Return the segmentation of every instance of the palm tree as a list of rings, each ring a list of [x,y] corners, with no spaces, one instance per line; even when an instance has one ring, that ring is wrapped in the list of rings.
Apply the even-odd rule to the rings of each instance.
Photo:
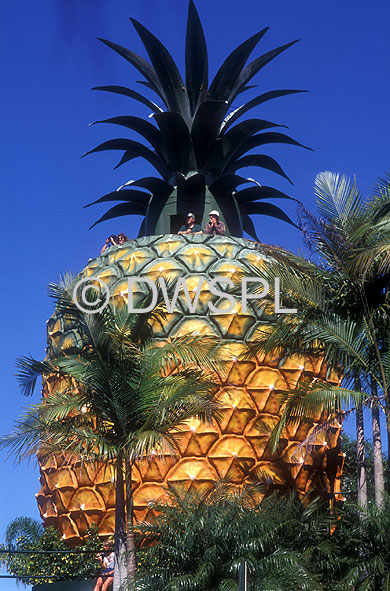
[[[214,387],[207,373],[215,366],[212,360],[215,346],[213,339],[196,336],[175,338],[161,347],[148,339],[150,320],[163,314],[161,308],[147,314],[130,315],[123,309],[114,311],[109,305],[96,315],[82,312],[72,300],[72,290],[54,285],[52,292],[57,301],[57,305],[67,317],[78,321],[83,339],[83,348],[80,354],[67,354],[49,361],[37,361],[29,357],[19,360],[19,378],[25,394],[31,394],[39,375],[50,375],[62,382],[61,392],[50,393],[41,403],[29,408],[10,436],[3,438],[1,445],[8,448],[18,458],[37,453],[40,458],[59,452],[71,461],[76,455],[87,461],[109,462],[116,468],[115,561],[114,588],[118,589],[128,575],[131,586],[135,572],[135,558],[132,499],[132,470],[135,462],[169,450],[174,455],[178,447],[177,441],[182,423],[192,415],[210,421],[217,408],[213,398]],[[128,552],[127,565],[123,560],[126,548]]]
[[[28,517],[17,517],[8,524],[5,533],[5,545],[0,545],[0,563],[5,565],[9,573],[17,577],[17,582],[21,582],[25,585],[34,585],[45,583],[52,583],[56,581],[73,580],[96,577],[99,571],[99,566],[94,559],[95,554],[102,550],[102,543],[98,536],[97,526],[93,526],[88,532],[88,539],[86,543],[71,551],[57,530],[51,526],[44,530],[41,522]],[[16,552],[6,553],[10,550]]]
[[[347,263],[351,273],[360,275],[367,282],[375,285],[377,293],[382,290],[384,295],[388,296],[388,287],[390,279],[390,178],[388,173],[385,178],[378,179],[368,204],[368,213],[366,222],[354,232],[354,238],[359,240],[364,236],[364,246],[357,248]],[[385,383],[384,395],[386,404],[386,415],[388,448],[390,444],[390,403],[387,384]],[[380,439],[378,435],[379,427],[377,404],[373,404],[373,438],[378,448]],[[385,314],[380,317],[383,332],[389,329],[388,322],[388,297],[385,298],[386,309]]]
[[[321,415],[323,422],[314,429],[303,445],[309,444],[311,446],[323,445],[324,437],[335,428],[339,428],[345,410],[355,410],[358,417],[358,493],[359,501],[364,507],[367,501],[364,456],[364,434],[361,426],[363,406],[369,395],[361,384],[353,370],[358,364],[368,372],[371,358],[367,350],[368,334],[364,326],[336,314],[329,302],[330,294],[319,277],[315,280],[306,274],[294,277],[294,287],[287,283],[294,275],[290,270],[283,271],[280,266],[270,265],[267,269],[268,279],[274,275],[281,279],[285,301],[288,306],[293,305],[299,311],[291,318],[281,315],[273,325],[272,330],[259,331],[254,337],[255,341],[247,353],[252,355],[262,351],[278,359],[281,366],[288,355],[305,355],[309,359],[323,359],[327,365],[327,378],[302,381],[279,396],[279,403],[282,409],[281,418],[270,437],[272,449],[276,449],[280,437],[284,436],[285,428],[292,428],[301,421],[315,423]],[[330,384],[329,379],[336,382],[340,379],[343,369],[343,385]],[[297,451],[302,451],[302,444]],[[272,299],[273,293],[271,289],[270,294]]]
[[[390,511],[389,496],[385,495],[383,506],[379,508],[371,503],[364,511],[360,506],[348,505],[344,508],[342,514],[332,538],[332,544],[341,549],[336,566],[338,573],[331,588],[340,591],[349,591],[353,589],[357,591],[371,590],[387,590],[390,586],[390,564],[388,548],[388,541],[390,533]]]
[[[341,436],[341,446],[345,454],[345,461],[343,467],[343,494],[347,498],[347,502],[356,503],[357,499],[357,485],[356,480],[357,468],[356,445],[356,439],[352,438],[344,431]],[[375,494],[374,471],[373,444],[372,440],[365,440],[366,463],[367,479],[368,498],[374,499]],[[384,474],[385,478],[385,488],[387,488],[389,479],[387,469]]]
[[[23,516],[18,518],[13,519],[8,525],[4,536],[7,549],[13,549],[18,539],[22,537],[28,541],[33,543],[38,541],[44,532],[42,524],[38,521],[29,517]]]
[[[376,276],[360,273],[351,263],[356,252],[360,253],[368,239],[369,215],[372,210],[359,194],[355,182],[351,182],[345,177],[329,173],[323,173],[317,176],[315,187],[321,220],[304,210],[301,215],[301,223],[305,239],[320,262],[316,264],[274,248],[268,249],[275,260],[266,270],[268,278],[280,277],[284,294],[288,294],[298,312],[294,317],[279,316],[270,336],[264,333],[259,345],[270,351],[283,345],[290,351],[303,352],[324,356],[329,367],[343,372],[345,388],[330,387],[326,383],[303,384],[287,399],[284,414],[276,432],[276,440],[287,420],[297,421],[299,415],[316,410],[322,405],[336,418],[342,410],[342,405],[352,399],[355,405],[357,422],[358,494],[360,505],[365,506],[367,502],[367,492],[364,461],[364,436],[362,399],[359,400],[359,391],[366,392],[366,399],[370,394],[375,445],[376,485],[375,501],[381,506],[384,490],[379,418],[379,403],[378,388],[386,400],[389,375],[388,358],[389,339],[387,330],[386,295],[383,291],[383,281]],[[363,223],[367,230],[362,232]]]
[[[348,314],[355,319],[360,317],[366,324],[372,358],[370,365],[371,370],[366,377],[371,394],[372,424],[374,447],[374,457],[375,499],[378,506],[382,505],[384,490],[384,484],[379,413],[378,385],[387,404],[388,402],[388,372],[386,367],[387,333],[389,327],[387,309],[388,282],[390,277],[387,258],[390,244],[390,228],[386,219],[389,210],[390,192],[383,190],[384,182],[380,180],[374,193],[368,200],[363,200],[356,187],[356,180],[352,183],[344,176],[323,173],[317,177],[315,187],[320,213],[328,226],[329,243],[337,257],[330,256],[334,268],[344,275],[344,281],[350,282],[350,287],[355,293],[355,305],[351,297],[348,307]],[[363,411],[358,405],[357,412],[357,430],[360,444],[358,454],[364,451]],[[368,250],[372,253],[362,264],[361,253]],[[355,388],[362,376],[357,375]],[[363,471],[364,462],[360,462],[360,466]],[[318,224],[313,229],[318,233]],[[383,248],[387,242],[387,251]]]
[[[363,235],[365,242],[364,246],[356,249],[349,261],[349,268],[353,273],[357,273],[365,277],[370,278],[375,274],[378,280],[381,277],[385,283],[390,269],[390,172],[383,178],[379,178],[374,186],[371,196],[368,203],[368,214],[367,218],[360,228],[356,228],[354,239],[360,239]]]
[[[277,589],[281,591],[321,590],[318,573],[314,574],[311,548],[318,543],[319,520],[326,533],[326,519],[315,519],[318,508],[314,503],[305,508],[292,494],[285,498],[269,497],[260,504],[259,491],[256,487],[238,490],[221,482],[216,488],[203,495],[172,489],[170,504],[158,505],[157,517],[153,522],[141,525],[140,532],[144,540],[138,576],[138,588],[149,591],[188,590],[197,589],[213,591],[238,589],[239,568],[242,560],[246,560],[248,573],[248,588],[252,591],[267,589]],[[316,566],[317,570],[323,561],[330,562],[325,546],[319,542]]]

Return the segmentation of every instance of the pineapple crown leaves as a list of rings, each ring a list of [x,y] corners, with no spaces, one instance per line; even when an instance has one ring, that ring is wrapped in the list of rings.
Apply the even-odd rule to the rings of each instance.
[[[241,232],[245,230],[257,239],[250,214],[263,214],[291,223],[290,219],[278,206],[262,202],[267,198],[287,198],[285,194],[272,188],[258,185],[248,194],[245,189],[237,190],[240,185],[254,181],[237,175],[237,170],[251,166],[271,171],[291,182],[288,176],[275,159],[262,153],[246,155],[248,151],[277,143],[306,147],[275,128],[285,126],[257,118],[249,119],[236,123],[247,111],[272,99],[304,91],[296,90],[272,90],[259,95],[232,111],[232,105],[239,95],[254,86],[249,84],[253,77],[280,54],[297,42],[296,40],[276,48],[247,63],[251,54],[268,29],[261,30],[234,49],[219,68],[213,80],[209,83],[207,46],[202,26],[194,3],[190,0],[188,14],[185,49],[185,83],[169,51],[156,37],[135,19],[131,21],[145,48],[150,61],[122,46],[104,39],[98,39],[119,54],[140,72],[145,79],[141,83],[158,96],[159,105],[134,90],[121,86],[100,86],[93,89],[124,95],[141,103],[150,109],[153,123],[136,116],[120,116],[94,122],[114,124],[139,134],[150,147],[132,139],[118,138],[106,141],[83,155],[111,150],[123,151],[118,167],[140,156],[153,166],[162,178],[151,177],[132,181],[86,206],[98,203],[117,201],[122,202],[110,209],[93,225],[122,215],[141,215],[147,217],[157,210],[160,216],[169,196],[180,185],[182,196],[176,197],[187,202],[198,201],[200,192],[209,189],[229,226],[231,211],[239,212]],[[145,226],[153,230],[153,221]]]

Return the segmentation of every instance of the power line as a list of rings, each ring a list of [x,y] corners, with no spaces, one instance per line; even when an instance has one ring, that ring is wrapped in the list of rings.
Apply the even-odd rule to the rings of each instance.
[[[68,577],[66,579],[62,576],[48,575],[36,575],[29,573],[31,574],[9,575],[0,575],[0,579],[2,578],[17,579],[44,579],[69,581],[74,580],[80,580],[80,579],[76,577],[72,579]],[[95,575],[97,576],[91,577],[91,579],[81,579],[84,580],[92,580],[96,579],[99,575],[99,574]]]
[[[101,553],[96,550],[84,550],[80,551],[74,550],[65,551],[37,550],[0,550],[0,554],[75,554],[79,555],[88,554],[93,554],[95,555]]]

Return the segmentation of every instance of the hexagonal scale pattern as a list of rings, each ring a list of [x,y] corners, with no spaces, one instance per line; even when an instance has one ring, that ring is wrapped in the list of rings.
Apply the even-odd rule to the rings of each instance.
[[[223,409],[223,417],[219,424],[206,425],[195,419],[190,420],[179,436],[180,457],[173,459],[167,453],[162,457],[140,462],[134,470],[133,481],[135,517],[139,520],[147,519],[154,513],[150,501],[164,497],[164,486],[168,483],[202,491],[211,488],[217,478],[227,478],[238,486],[259,479],[269,484],[269,489],[296,487],[300,494],[313,490],[338,497],[343,458],[338,447],[338,429],[333,434],[326,446],[322,440],[315,443],[313,453],[309,454],[298,446],[317,423],[296,425],[283,432],[277,452],[272,454],[269,444],[269,435],[277,421],[280,408],[277,394],[301,380],[325,374],[323,360],[292,357],[280,364],[276,356],[261,356],[249,361],[237,360],[246,342],[257,327],[268,322],[262,310],[254,307],[243,313],[239,300],[230,314],[227,300],[210,292],[209,281],[214,278],[233,279],[241,272],[250,277],[252,265],[267,265],[266,259],[251,241],[232,237],[197,235],[168,235],[142,238],[111,249],[102,256],[90,261],[79,277],[99,277],[107,283],[116,305],[128,305],[128,277],[133,276],[172,279],[184,277],[192,303],[197,295],[198,280],[202,280],[196,311],[192,313],[181,290],[173,313],[168,315],[163,326],[156,323],[153,328],[155,338],[163,340],[170,336],[189,333],[212,334],[220,336],[224,355],[231,358],[231,366],[221,380],[219,396]],[[69,465],[66,458],[56,457],[41,466],[41,489],[36,497],[44,524],[56,526],[67,541],[73,545],[82,539],[91,523],[98,523],[100,534],[107,535],[114,530],[114,472],[112,466],[92,466],[78,462]],[[48,355],[52,356],[65,349],[74,350],[80,346],[81,340],[77,328],[65,318],[55,314],[48,322]],[[49,377],[44,384],[43,394],[60,388],[61,384]],[[134,303],[144,288],[140,283],[134,289]]]

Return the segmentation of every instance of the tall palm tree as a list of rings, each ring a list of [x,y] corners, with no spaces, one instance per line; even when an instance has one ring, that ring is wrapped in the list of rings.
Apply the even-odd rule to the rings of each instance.
[[[378,398],[378,384],[388,407],[388,372],[386,366],[387,335],[389,326],[388,317],[388,287],[390,275],[388,264],[388,257],[390,242],[390,227],[388,223],[388,216],[390,204],[390,191],[385,189],[385,181],[379,180],[372,196],[364,201],[356,187],[356,181],[352,182],[343,176],[324,173],[316,178],[315,188],[320,212],[336,238],[331,242],[334,252],[338,253],[338,259],[333,266],[343,273],[351,288],[355,293],[355,304],[350,299],[348,314],[353,318],[362,318],[367,327],[372,357],[370,364],[371,372],[366,378],[370,382],[368,386],[371,394],[372,424],[374,447],[374,456],[375,500],[379,507],[383,501],[384,484]],[[357,408],[357,431],[361,442],[360,451],[364,445],[363,420],[362,408]],[[365,251],[370,251],[372,255],[362,260],[360,254]],[[388,434],[390,434],[390,425],[388,421]]]
[[[213,399],[214,386],[207,373],[213,369],[212,353],[215,346],[213,339],[196,336],[175,338],[161,347],[148,339],[149,326],[147,321],[163,313],[160,308],[148,314],[130,315],[124,309],[114,310],[109,306],[99,313],[93,314],[82,312],[72,300],[72,291],[59,286],[52,288],[57,304],[67,318],[76,319],[82,330],[83,346],[80,354],[67,354],[49,361],[40,361],[30,358],[19,359],[19,378],[25,394],[31,393],[39,375],[49,375],[62,382],[61,391],[50,394],[40,403],[29,408],[11,435],[2,439],[1,446],[9,448],[18,458],[37,453],[40,459],[53,453],[61,453],[71,462],[76,456],[88,461],[109,462],[114,466],[116,475],[115,556],[114,588],[118,589],[128,575],[131,586],[135,572],[135,558],[132,499],[132,471],[135,462],[169,450],[173,456],[178,448],[177,439],[180,435],[180,427],[187,418],[194,416],[209,421],[218,408]],[[127,549],[128,557],[125,565],[124,557]]]
[[[274,357],[283,366],[284,358],[289,355],[306,355],[308,359],[323,358],[328,368],[327,378],[331,377],[333,369],[333,381],[340,378],[344,368],[343,385],[332,385],[327,381],[318,379],[301,381],[292,388],[279,395],[278,401],[282,409],[281,418],[271,435],[272,448],[276,449],[278,441],[287,428],[292,428],[302,421],[316,422],[323,413],[329,417],[303,443],[313,445],[323,443],[326,430],[338,427],[344,410],[355,410],[359,416],[358,461],[359,480],[358,485],[359,502],[364,506],[367,502],[364,466],[364,434],[360,428],[360,420],[364,403],[369,395],[354,372],[357,364],[369,372],[371,357],[367,349],[368,335],[364,325],[355,323],[351,320],[337,315],[330,303],[331,294],[322,280],[327,276],[319,273],[315,279],[306,272],[302,273],[271,263],[267,269],[268,281],[274,276],[279,278],[283,287],[283,296],[285,305],[297,308],[297,313],[291,317],[284,314],[277,318],[271,330],[259,331],[254,337],[254,342],[249,349],[250,356],[261,351]],[[288,265],[289,257],[286,252],[284,263]],[[270,298],[274,297],[273,289],[270,288]]]
[[[368,212],[367,219],[354,233],[354,239],[359,240],[364,237],[364,245],[354,251],[347,264],[351,273],[358,274],[369,283],[374,284],[377,292],[382,291],[386,305],[385,312],[380,318],[382,329],[385,333],[389,329],[388,300],[388,288],[390,280],[390,177],[388,173],[385,178],[378,179],[368,204]],[[390,450],[390,403],[387,383],[385,385],[384,393],[386,404],[386,415],[388,446]],[[376,405],[373,405],[373,441],[378,441],[378,429],[374,424],[378,424]]]
[[[318,260],[317,264],[275,249],[269,249],[275,261],[266,271],[268,276],[280,278],[283,285],[283,293],[289,295],[298,311],[294,317],[283,315],[277,320],[271,336],[263,334],[262,342],[269,351],[284,344],[290,350],[324,355],[329,367],[343,372],[345,388],[331,388],[327,385],[318,383],[302,385],[286,402],[284,417],[276,432],[280,435],[282,426],[288,415],[296,421],[299,414],[305,412],[313,412],[315,406],[325,404],[328,412],[339,413],[343,404],[352,397],[356,408],[359,476],[358,491],[359,501],[363,507],[367,502],[364,454],[363,408],[358,394],[361,390],[371,396],[371,400],[376,462],[376,502],[380,506],[383,496],[383,473],[378,408],[378,389],[386,400],[389,376],[388,357],[388,331],[384,329],[387,324],[386,301],[387,294],[383,289],[383,281],[376,276],[361,272],[350,263],[356,253],[360,253],[368,239],[369,217],[371,209],[359,194],[355,182],[351,182],[345,177],[329,173],[323,173],[317,176],[315,187],[318,208],[322,217],[318,219],[305,209],[301,216],[301,224],[305,238]],[[364,224],[367,232],[361,232]]]

